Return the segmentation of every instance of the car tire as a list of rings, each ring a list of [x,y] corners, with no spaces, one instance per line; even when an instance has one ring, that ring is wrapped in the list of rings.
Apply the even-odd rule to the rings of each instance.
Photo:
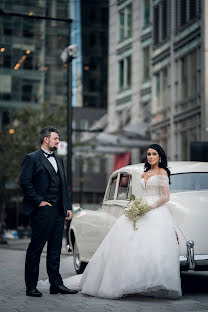
[[[76,241],[75,239],[73,251],[74,267],[77,274],[82,274],[84,271],[87,264],[88,263],[83,262],[80,260],[80,256],[78,248]]]

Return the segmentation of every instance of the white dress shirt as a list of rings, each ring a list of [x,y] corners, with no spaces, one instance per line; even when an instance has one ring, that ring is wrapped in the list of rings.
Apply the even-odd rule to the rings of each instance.
[[[41,148],[43,151],[45,156],[51,164],[56,172],[57,174],[58,168],[57,163],[55,157],[49,157],[48,159],[47,154],[51,154],[54,152],[49,152],[41,147]]]

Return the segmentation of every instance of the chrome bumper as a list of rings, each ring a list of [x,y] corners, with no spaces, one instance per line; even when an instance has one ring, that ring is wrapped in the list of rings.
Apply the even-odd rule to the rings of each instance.
[[[188,241],[187,244],[187,255],[185,256],[180,256],[179,258],[181,271],[195,270],[196,271],[207,271],[208,269],[208,255],[195,255],[194,252],[194,242],[192,241]]]

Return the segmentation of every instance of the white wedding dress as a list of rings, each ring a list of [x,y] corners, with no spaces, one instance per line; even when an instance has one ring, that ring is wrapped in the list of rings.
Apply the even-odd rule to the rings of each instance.
[[[143,193],[142,195],[154,209],[142,216],[137,222],[138,231],[133,229],[133,223],[124,214],[117,220],[89,262],[83,274],[71,277],[64,280],[64,285],[72,288],[74,287],[78,288],[85,294],[98,297],[115,299],[130,294],[139,294],[149,296],[168,298],[177,298],[181,296],[181,286],[179,266],[179,251],[175,232],[171,216],[165,204],[169,199],[169,181],[167,176],[163,175],[155,175],[150,177],[145,185],[144,179],[141,179]]]

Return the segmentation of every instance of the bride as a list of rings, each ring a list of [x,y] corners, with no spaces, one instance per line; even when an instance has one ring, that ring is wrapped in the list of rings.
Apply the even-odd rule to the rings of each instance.
[[[167,166],[167,159],[164,150],[157,144],[151,144],[147,150],[147,156],[144,171],[140,181],[142,189],[142,197],[145,197],[152,209],[139,219],[136,224],[137,230],[134,231],[132,222],[124,214],[117,220],[89,262],[83,274],[71,277],[64,280],[65,285],[71,287],[77,287],[85,294],[98,297],[115,299],[130,294],[138,294],[149,296],[168,298],[177,298],[181,296],[181,288],[179,264],[179,254],[176,236],[171,216],[166,205],[169,200],[169,194],[170,172]]]

